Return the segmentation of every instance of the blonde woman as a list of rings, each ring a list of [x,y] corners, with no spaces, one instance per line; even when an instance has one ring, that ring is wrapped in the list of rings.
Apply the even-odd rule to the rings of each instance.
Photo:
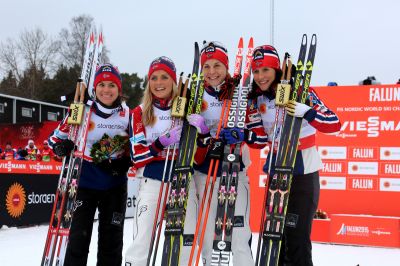
[[[168,146],[178,143],[180,139],[182,128],[178,123],[174,124],[171,115],[171,109],[173,100],[178,94],[175,65],[172,60],[163,56],[155,59],[150,65],[148,73],[148,84],[145,90],[142,103],[133,110],[132,120],[130,125],[131,131],[132,157],[135,166],[141,174],[136,211],[134,219],[133,242],[127,251],[125,265],[146,265],[151,239],[153,225],[164,167],[166,160],[166,150]],[[190,253],[190,247],[182,249],[181,253]],[[185,259],[181,259],[181,265],[185,264]],[[169,159],[173,159],[171,155]]]

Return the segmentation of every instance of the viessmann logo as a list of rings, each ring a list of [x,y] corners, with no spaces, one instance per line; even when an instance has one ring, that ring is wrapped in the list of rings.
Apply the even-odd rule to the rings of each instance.
[[[9,188],[6,194],[6,208],[9,215],[14,218],[17,218],[21,216],[25,209],[26,201],[26,194],[24,189],[22,185],[18,183],[13,183]]]
[[[342,224],[342,225],[338,232],[337,231],[336,235],[351,236],[369,236],[369,227],[365,226],[357,226],[347,225],[343,223]]]
[[[348,134],[343,132],[351,132],[349,133],[358,132],[367,132],[367,137],[379,137],[380,132],[389,131],[400,131],[400,121],[391,120],[389,121],[381,121],[379,116],[372,116],[368,117],[367,121],[345,121],[342,126],[341,132],[338,136],[343,138],[348,137],[357,137],[357,134]]]
[[[26,165],[22,163],[16,163],[11,161],[7,161],[9,162],[0,163],[0,169],[7,169],[8,172],[10,172],[14,169],[21,169],[25,170],[26,169]]]
[[[40,173],[42,171],[51,171],[53,170],[53,166],[52,165],[48,165],[42,164],[38,162],[38,163],[31,165],[29,165],[29,169],[32,170],[37,171],[35,172]]]

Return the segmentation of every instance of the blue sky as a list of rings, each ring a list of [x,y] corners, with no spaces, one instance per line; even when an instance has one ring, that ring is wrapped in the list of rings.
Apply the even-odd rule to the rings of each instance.
[[[256,45],[270,43],[270,0],[204,0],[200,1],[184,0],[111,1],[99,0],[94,1],[84,0],[40,0],[36,1],[26,0],[1,1],[1,17],[3,26],[0,32],[0,41],[4,42],[9,38],[16,38],[21,31],[39,27],[51,35],[57,36],[61,28],[66,27],[73,16],[88,14],[94,17],[96,25],[102,25],[112,63],[117,64],[122,72],[137,72],[140,76],[144,76],[152,59],[161,55],[166,55],[175,61],[178,71],[190,72],[192,67],[193,41],[217,40],[225,44],[230,53],[232,67],[237,43],[240,36],[245,37],[245,43],[250,36],[254,37]],[[324,85],[331,81],[336,81],[341,85],[352,85],[372,74],[385,85],[395,83],[400,77],[400,25],[399,20],[400,0],[338,0],[334,1],[312,0],[275,0],[275,45],[282,58],[286,50],[296,60],[303,32],[310,35],[315,32],[319,38],[312,81],[312,85]]]

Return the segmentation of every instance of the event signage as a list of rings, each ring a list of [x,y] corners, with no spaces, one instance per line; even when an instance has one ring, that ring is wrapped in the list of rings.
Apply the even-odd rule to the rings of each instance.
[[[400,204],[394,204],[400,201],[400,84],[389,85],[352,86],[318,87],[314,88],[319,96],[327,106],[337,114],[342,124],[339,134],[335,136],[317,132],[316,142],[318,151],[322,160],[322,167],[320,171],[320,180],[321,194],[318,208],[328,213],[328,215],[339,214],[359,215],[366,214],[373,216],[400,216]],[[266,160],[268,147],[261,150],[251,150],[251,158],[252,164],[249,168],[251,194],[251,226],[253,231],[258,231],[262,207],[259,199],[264,197],[264,184],[267,176],[262,170]]]

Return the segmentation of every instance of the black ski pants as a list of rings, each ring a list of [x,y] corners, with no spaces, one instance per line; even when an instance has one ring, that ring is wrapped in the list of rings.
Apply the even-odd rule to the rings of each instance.
[[[99,213],[98,240],[97,261],[97,266],[120,266],[122,262],[123,234],[123,228],[125,215],[127,194],[127,184],[104,191],[83,188],[79,188],[75,205],[76,210],[73,215],[73,219],[70,232],[68,245],[65,258],[64,266],[85,266],[87,263],[89,248],[92,232],[95,213],[98,207]]]
[[[293,177],[291,186],[283,239],[281,248],[279,264],[281,266],[312,266],[312,245],[310,237],[313,219],[318,203],[320,191],[319,174],[317,171],[306,175],[298,175]]]

